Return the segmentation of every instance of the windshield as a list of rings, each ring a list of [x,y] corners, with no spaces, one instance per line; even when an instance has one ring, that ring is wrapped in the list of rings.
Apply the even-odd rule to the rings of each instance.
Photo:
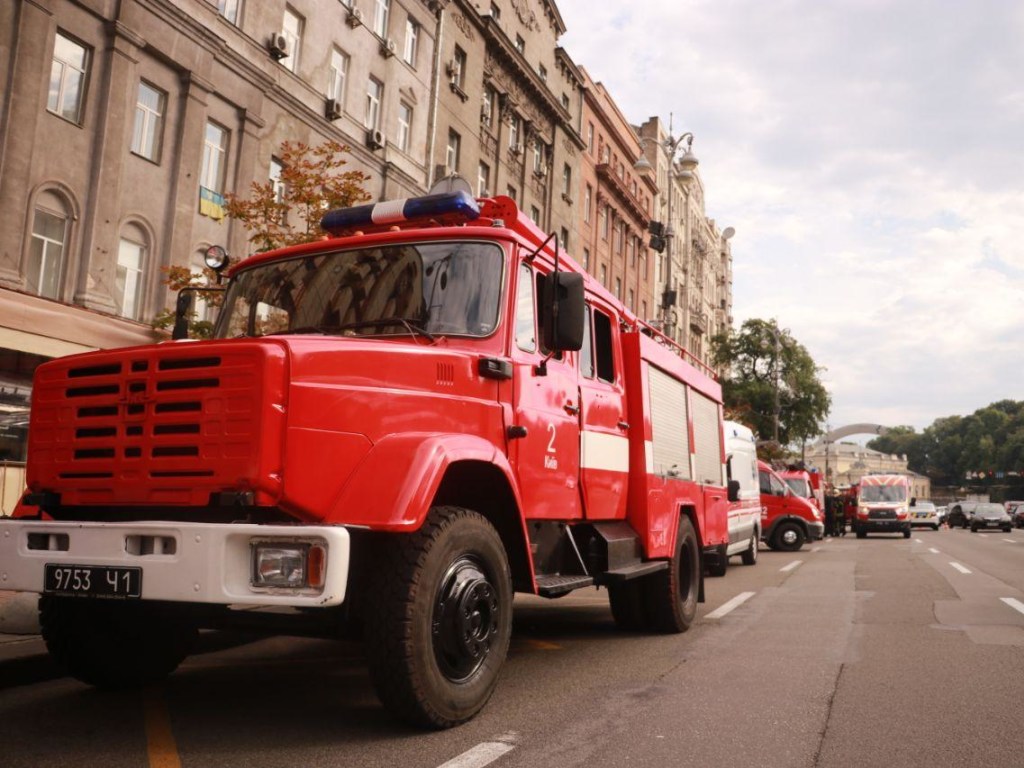
[[[907,487],[903,485],[861,485],[860,492],[860,497],[861,501],[870,503],[877,502],[902,502],[906,500]]]
[[[811,495],[809,486],[806,480],[799,478],[786,478],[785,481],[787,484],[796,495],[805,498],[810,498]]]
[[[978,505],[975,509],[975,515],[996,516],[1001,516],[1006,513],[1001,505],[992,503],[984,503]]]
[[[287,333],[326,333],[365,336],[425,334],[487,336],[497,325],[502,279],[503,251],[497,244],[477,242],[408,243],[317,254],[268,263],[242,271],[231,281],[215,335],[217,339]]]

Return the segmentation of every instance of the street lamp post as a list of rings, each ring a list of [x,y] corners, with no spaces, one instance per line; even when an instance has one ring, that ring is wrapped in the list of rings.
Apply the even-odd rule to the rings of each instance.
[[[665,229],[666,247],[666,267],[664,280],[665,292],[673,291],[673,240],[674,236],[673,219],[673,206],[676,189],[675,180],[686,184],[693,179],[695,170],[699,162],[692,151],[692,145],[694,137],[693,132],[686,132],[674,139],[671,134],[658,144],[664,151],[668,159],[668,202],[667,221]],[[675,336],[670,308],[666,304],[663,291],[662,307],[663,317],[662,329],[670,336]],[[642,155],[633,166],[637,171],[650,170],[652,167],[646,156]],[[677,161],[675,156],[685,140],[686,144],[684,153]],[[640,143],[642,148],[655,139],[640,137]],[[680,301],[679,292],[675,290],[675,305]],[[683,346],[681,337],[675,339]]]

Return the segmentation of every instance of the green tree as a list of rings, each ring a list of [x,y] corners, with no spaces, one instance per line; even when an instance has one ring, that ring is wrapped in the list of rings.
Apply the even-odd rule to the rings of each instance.
[[[722,382],[726,410],[729,417],[749,425],[762,440],[774,439],[776,424],[776,405],[778,413],[778,447],[792,445],[822,434],[821,426],[830,408],[831,398],[818,376],[822,369],[816,365],[806,348],[792,337],[788,330],[780,329],[775,321],[752,319],[745,322],[738,332],[730,331],[715,336],[712,340],[713,360],[720,369],[728,371]]]

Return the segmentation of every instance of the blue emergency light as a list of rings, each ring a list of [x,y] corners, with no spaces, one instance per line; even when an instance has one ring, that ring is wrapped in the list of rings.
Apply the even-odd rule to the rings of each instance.
[[[468,193],[461,191],[431,195],[422,197],[408,198],[333,210],[324,215],[321,221],[321,228],[333,235],[343,231],[374,226],[396,224],[406,221],[423,218],[460,217],[468,221],[477,219],[480,215],[480,208],[475,199]]]

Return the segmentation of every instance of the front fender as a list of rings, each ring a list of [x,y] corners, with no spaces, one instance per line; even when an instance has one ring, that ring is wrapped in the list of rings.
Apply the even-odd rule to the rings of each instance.
[[[517,496],[517,487],[506,457],[485,439],[473,435],[436,433],[406,433],[389,436],[377,442],[364,458],[342,489],[328,513],[328,522],[366,526],[376,530],[411,531],[420,527],[428,512],[442,479],[450,466],[460,461],[478,461],[493,465],[503,472]]]

